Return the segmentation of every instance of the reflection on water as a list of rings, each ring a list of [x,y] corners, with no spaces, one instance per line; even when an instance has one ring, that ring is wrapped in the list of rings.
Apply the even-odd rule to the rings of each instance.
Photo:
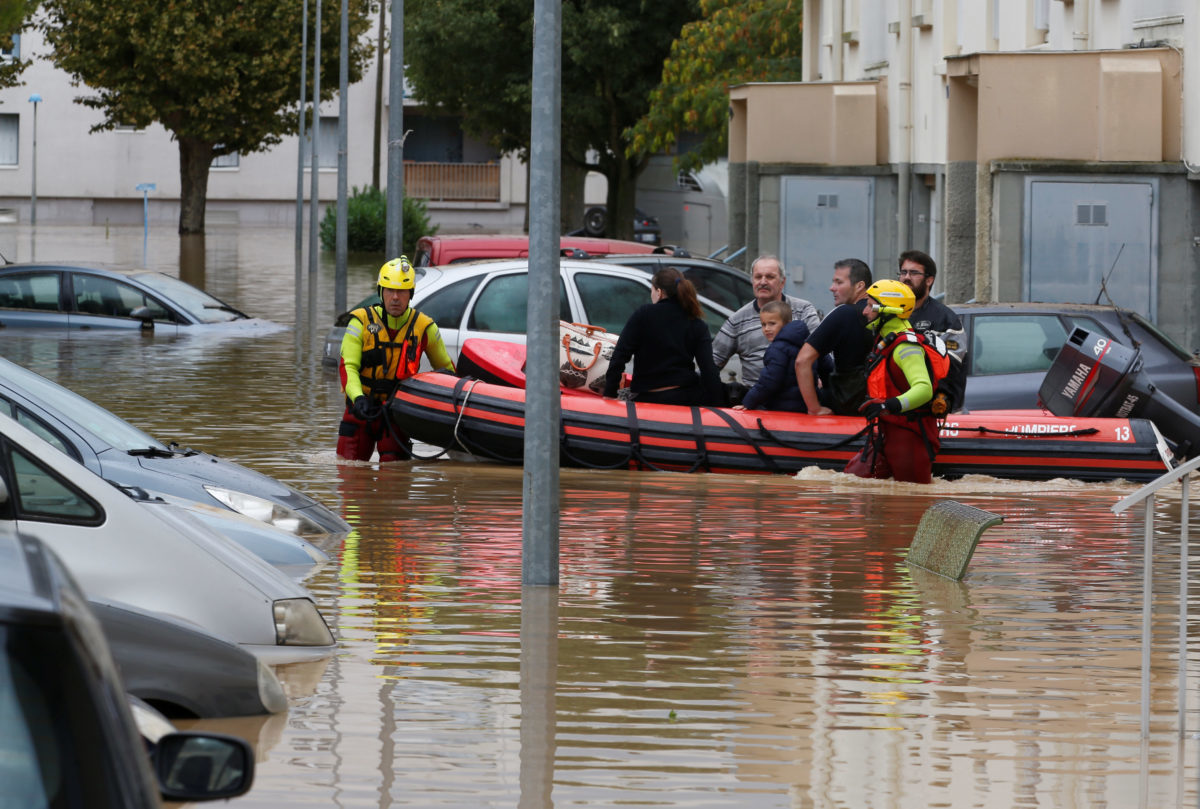
[[[337,507],[356,528],[309,584],[340,640],[340,652],[321,669],[289,676],[290,713],[247,730],[261,758],[255,788],[235,806],[462,807],[495,806],[1014,807],[1195,805],[1196,746],[1178,743],[1175,722],[1175,566],[1178,496],[1160,501],[1152,730],[1146,770],[1140,768],[1141,513],[1113,517],[1108,508],[1133,487],[966,479],[927,487],[866,481],[820,470],[790,478],[562,471],[561,587],[521,589],[521,470],[450,461],[387,465],[337,463],[332,450],[341,403],[333,373],[319,367],[320,336],[332,317],[332,268],[323,264],[311,306],[294,307],[291,230],[217,232],[205,238],[203,279],[207,289],[245,312],[288,325],[288,329],[212,337],[85,339],[0,334],[0,352],[86,394],[160,438],[205,448],[282,478]],[[1002,515],[1005,523],[986,532],[962,583],[907,568],[903,556],[925,508],[947,496]],[[375,267],[367,260],[351,268],[351,301],[368,291]],[[151,261],[179,272],[179,245],[152,241]],[[83,229],[63,234],[64,251],[77,254],[96,234]]]

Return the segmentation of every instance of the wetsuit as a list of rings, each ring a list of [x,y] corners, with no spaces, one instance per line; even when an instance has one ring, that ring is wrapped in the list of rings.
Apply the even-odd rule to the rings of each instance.
[[[411,307],[398,317],[387,316],[382,306],[373,306],[354,310],[342,341],[340,367],[340,374],[347,405],[339,429],[337,452],[339,458],[368,461],[377,445],[381,462],[411,459],[411,443],[403,432],[388,422],[384,407],[399,381],[419,372],[422,354],[427,356],[435,369],[454,369],[435,322]],[[353,403],[360,396],[368,396],[376,414],[364,421],[353,413]]]
[[[943,343],[930,343],[926,337],[911,330],[908,321],[892,316],[880,329],[880,336],[868,360],[867,392],[872,401],[894,400],[896,404],[880,413],[875,419],[862,451],[847,464],[845,471],[861,477],[894,479],[907,482],[928,483],[932,480],[932,463],[940,446],[938,420],[929,407],[938,382],[946,376],[950,362]]]

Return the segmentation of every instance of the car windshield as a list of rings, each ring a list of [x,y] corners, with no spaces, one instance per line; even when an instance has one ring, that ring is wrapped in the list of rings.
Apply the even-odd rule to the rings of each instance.
[[[1136,323],[1152,335],[1165,347],[1181,359],[1189,362],[1194,357],[1190,354],[1154,325],[1137,313],[1131,313],[1131,319]]]
[[[218,323],[243,318],[244,314],[197,288],[174,277],[155,272],[144,272],[129,276],[162,294],[197,320],[204,323]]]
[[[0,365],[5,383],[32,399],[35,405],[50,407],[69,416],[111,446],[123,451],[150,447],[169,451],[163,444],[108,411],[79,395],[39,375],[11,362],[1,361]]]

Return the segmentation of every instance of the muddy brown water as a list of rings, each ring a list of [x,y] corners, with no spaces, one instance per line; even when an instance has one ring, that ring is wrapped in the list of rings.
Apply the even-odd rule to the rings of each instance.
[[[1191,686],[1184,739],[1176,723],[1178,489],[1159,499],[1150,739],[1140,740],[1142,509],[1114,517],[1109,508],[1134,486],[970,480],[937,482],[929,487],[873,482],[817,470],[794,478],[564,470],[561,479],[561,586],[521,588],[521,470],[497,465],[443,460],[411,464],[338,463],[333,452],[341,401],[333,371],[319,367],[321,337],[333,317],[332,258],[323,256],[310,296],[295,304],[292,230],[213,228],[202,244],[182,252],[174,233],[151,233],[147,264],[196,283],[249,314],[280,323],[177,338],[0,332],[0,353],[88,396],[161,439],[209,450],[278,477],[327,502],[356,528],[308,583],[340,643],[326,663],[281,671],[292,698],[287,715],[196,723],[243,734],[257,746],[255,787],[232,806],[446,807],[657,806],[700,807],[1195,807],[1199,716]],[[1002,515],[1005,523],[987,531],[961,583],[907,568],[903,557],[925,508],[947,497]],[[0,252],[14,260],[91,261],[132,268],[142,263],[140,228],[7,228],[0,232]],[[378,261],[355,259],[349,269],[351,302],[369,292]]]

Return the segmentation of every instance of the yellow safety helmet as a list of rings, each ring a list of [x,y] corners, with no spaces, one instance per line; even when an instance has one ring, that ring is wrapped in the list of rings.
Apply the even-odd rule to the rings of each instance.
[[[874,282],[865,293],[879,305],[878,310],[881,314],[891,314],[906,319],[910,317],[915,307],[915,296],[911,288],[898,280],[886,279]]]
[[[415,286],[415,272],[407,257],[403,256],[389,261],[380,268],[377,284],[380,287],[401,290],[413,290]]]

